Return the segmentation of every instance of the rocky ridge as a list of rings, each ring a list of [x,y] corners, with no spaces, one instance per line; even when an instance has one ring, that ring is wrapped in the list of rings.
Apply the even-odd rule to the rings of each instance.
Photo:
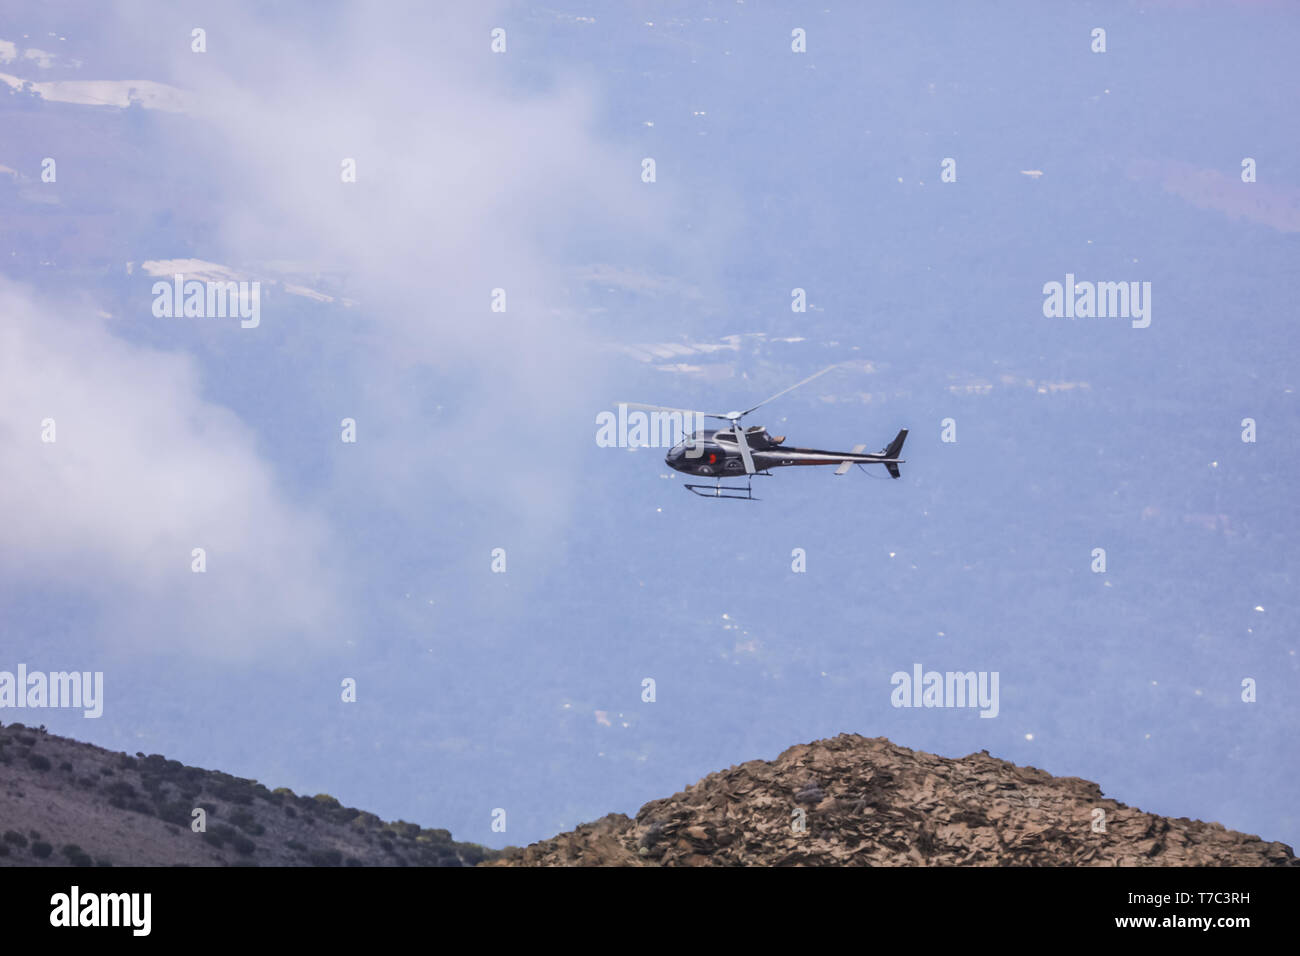
[[[887,739],[846,735],[789,748],[773,761],[754,760],[712,774],[673,796],[649,802],[632,818],[616,813],[523,849],[510,848],[498,859],[481,865],[516,866],[624,865],[629,866],[1001,866],[1243,866],[1298,865],[1290,846],[1226,829],[1221,824],[1152,815],[1105,797],[1097,783],[1004,762],[984,751],[955,760],[896,746]]]

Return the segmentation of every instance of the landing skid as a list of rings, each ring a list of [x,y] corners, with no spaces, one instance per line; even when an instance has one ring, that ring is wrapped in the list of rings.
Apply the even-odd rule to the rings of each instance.
[[[687,484],[683,485],[686,489],[699,496],[709,498],[728,498],[740,500],[759,500],[752,495],[752,476],[749,477],[746,488],[721,485],[722,478],[715,479],[715,485]],[[757,476],[771,477],[769,473],[755,472]]]

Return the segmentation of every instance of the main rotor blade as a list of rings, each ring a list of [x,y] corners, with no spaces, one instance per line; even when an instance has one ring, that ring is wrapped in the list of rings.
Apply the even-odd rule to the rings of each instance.
[[[839,367],[839,363],[827,367],[819,371],[799,382],[775,394],[742,412],[742,416],[751,413],[760,407],[785,394],[805,384],[834,369]]]
[[[743,426],[737,422],[735,426],[735,432],[737,440],[737,444],[740,450],[747,474],[754,475],[756,471],[753,461],[745,430]]]
[[[709,413],[696,410],[652,405],[640,403],[620,402],[619,405],[623,405],[630,409],[689,414],[719,419],[728,420],[727,414]]]

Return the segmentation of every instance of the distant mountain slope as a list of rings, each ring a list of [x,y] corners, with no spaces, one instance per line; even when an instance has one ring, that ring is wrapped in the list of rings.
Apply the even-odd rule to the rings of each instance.
[[[273,791],[254,781],[193,767],[156,755],[132,757],[16,724],[0,728],[0,865],[299,866],[470,866],[496,855],[479,845],[453,842],[449,831],[424,829],[410,822],[384,823],[376,815],[345,807],[329,795],[298,796],[284,788]],[[192,832],[193,809],[206,811],[206,833]]]
[[[525,849],[512,848],[487,865],[526,866],[605,865],[847,865],[1234,866],[1298,865],[1291,848],[1209,823],[1151,815],[1104,797],[1099,785],[1074,777],[1056,777],[1035,768],[1019,767],[982,752],[955,760],[898,747],[886,739],[845,735],[787,749],[773,762],[755,760],[712,774],[676,795],[645,804],[633,820],[616,813]],[[794,830],[801,809],[805,833]]]

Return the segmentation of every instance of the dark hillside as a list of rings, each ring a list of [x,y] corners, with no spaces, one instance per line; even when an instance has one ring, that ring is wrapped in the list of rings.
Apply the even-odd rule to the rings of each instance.
[[[284,788],[272,790],[255,781],[186,765],[156,754],[129,756],[14,723],[0,729],[0,865],[293,866],[468,866],[495,855],[479,845],[454,842],[449,832],[400,821],[388,824],[371,813],[344,806],[327,794],[300,796]],[[195,808],[206,811],[206,832],[192,831]]]

